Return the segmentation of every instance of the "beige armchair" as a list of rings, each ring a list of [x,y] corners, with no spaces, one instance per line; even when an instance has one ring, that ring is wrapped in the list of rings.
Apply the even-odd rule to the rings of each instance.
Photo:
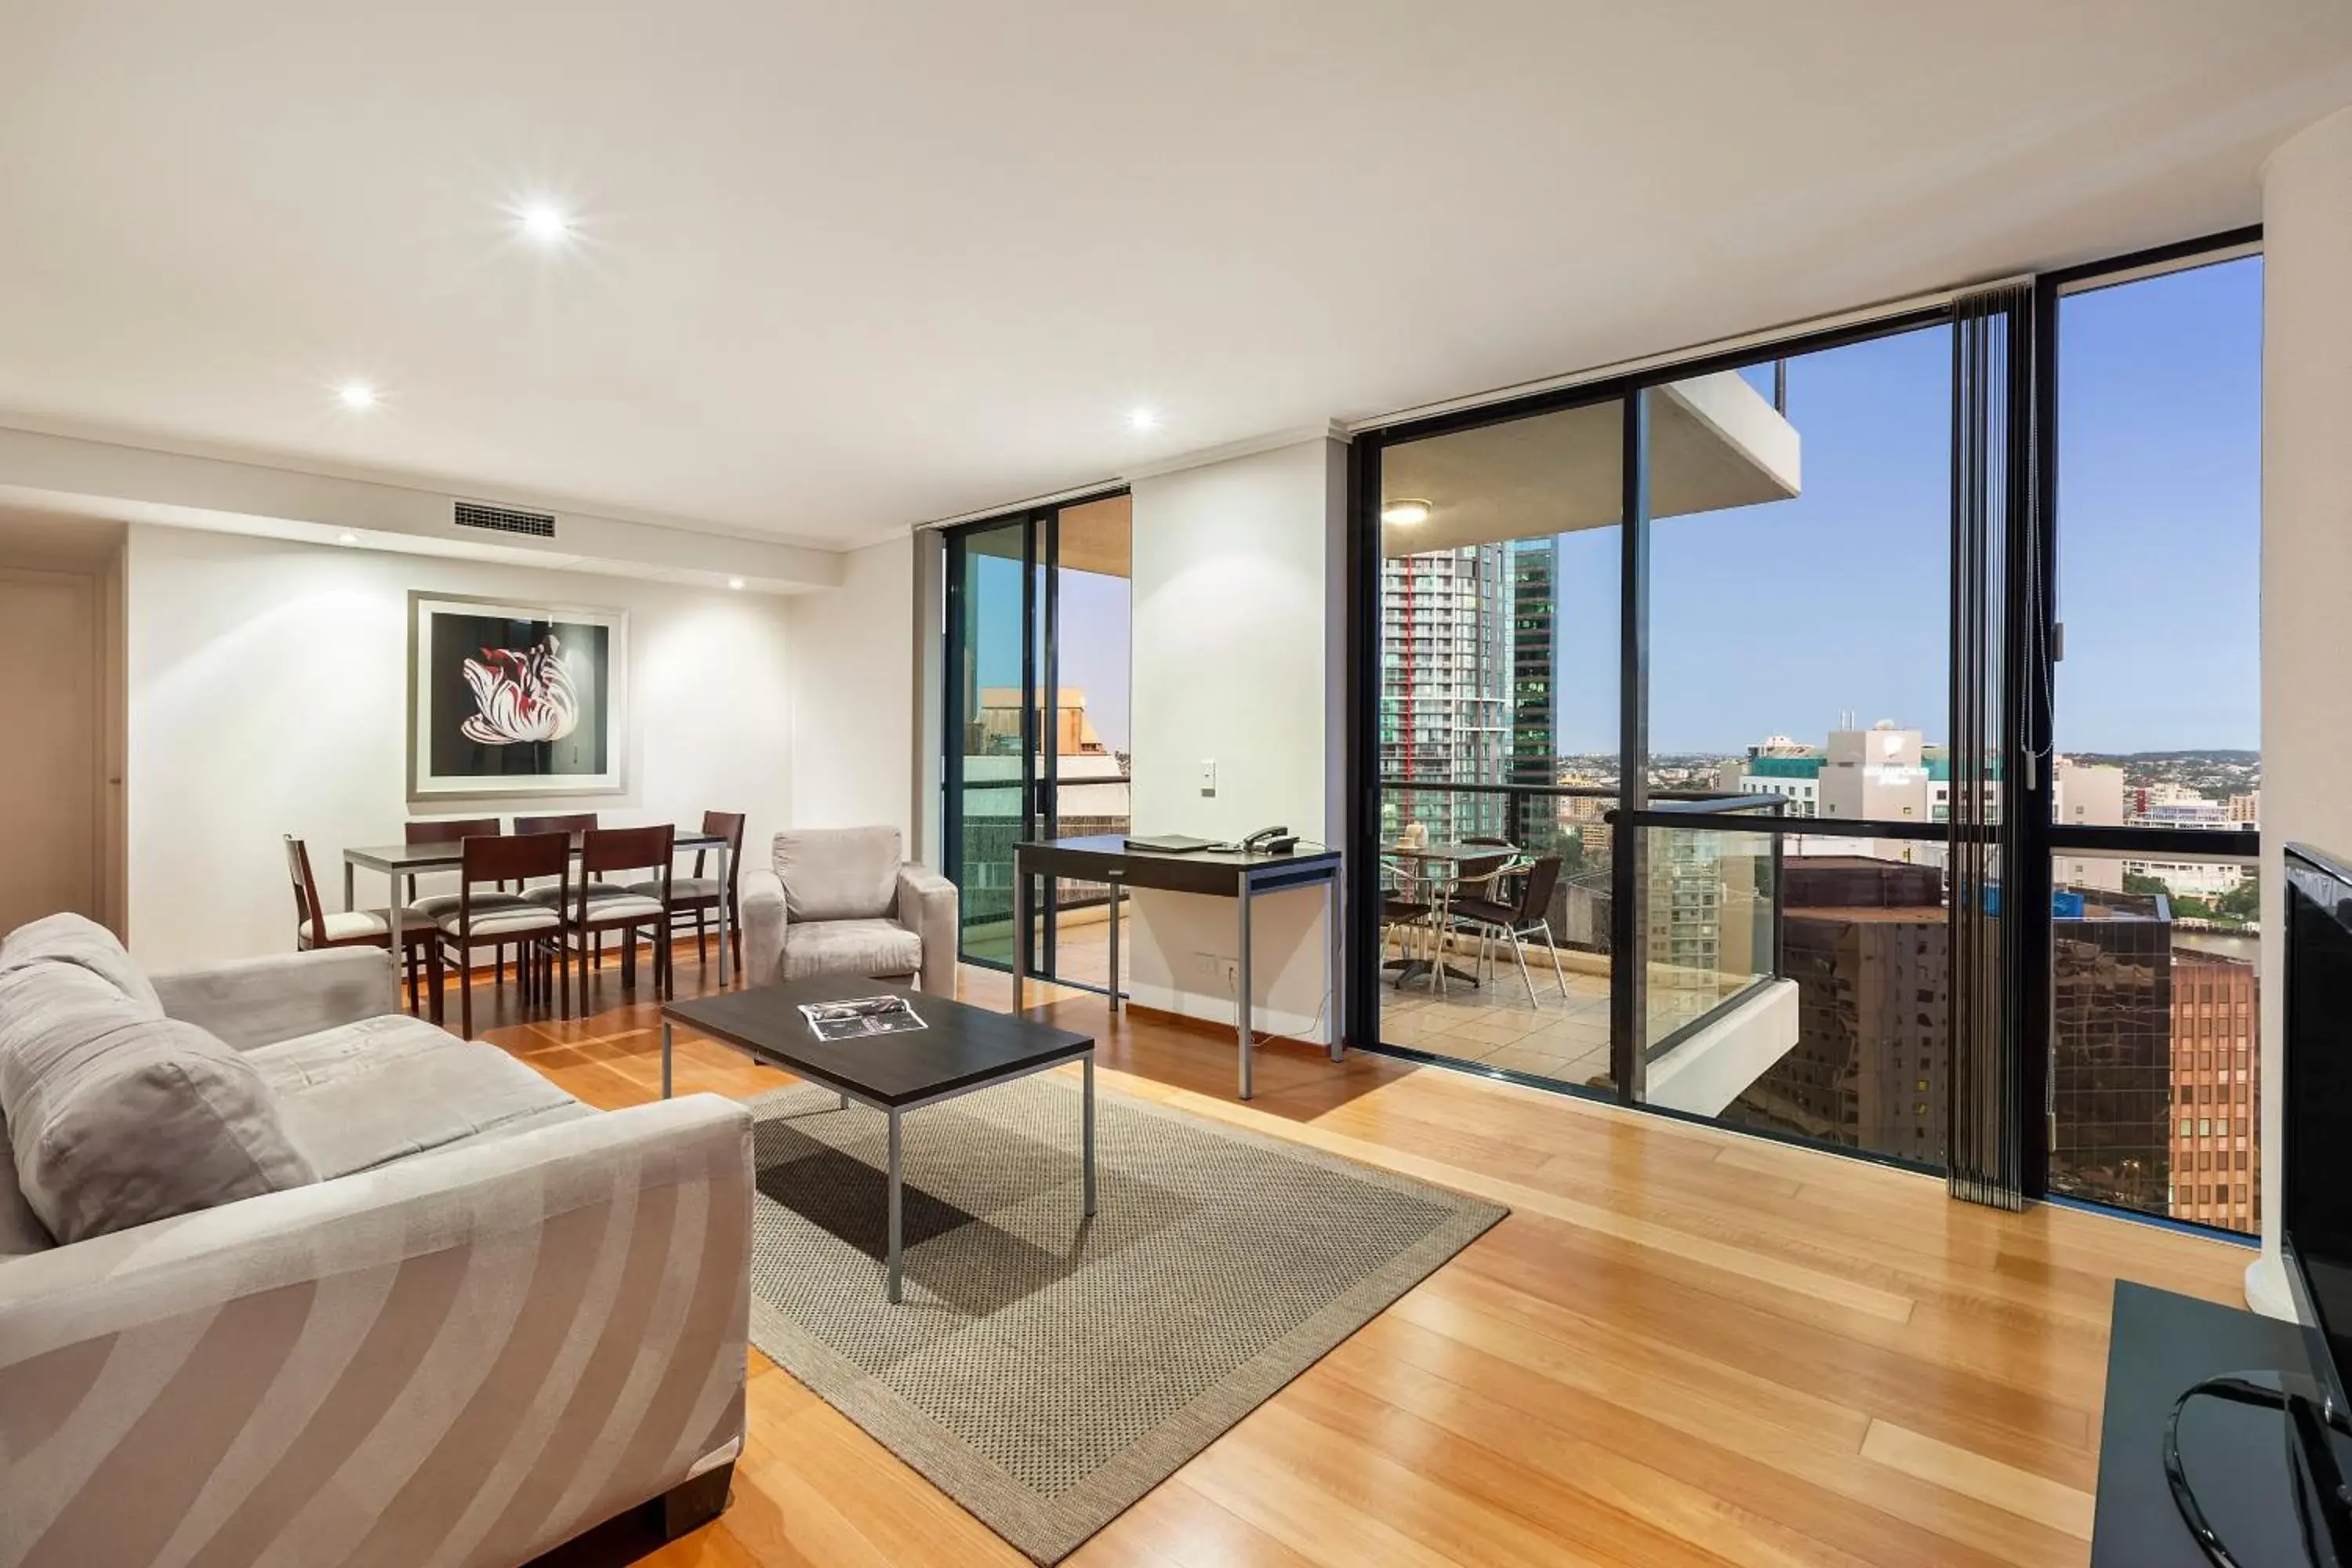
[[[772,868],[749,870],[741,882],[742,939],[749,983],[755,985],[825,975],[850,975],[911,984],[932,994],[953,996],[958,938],[958,892],[951,881],[905,858],[898,829],[878,826],[783,832],[774,837]]]

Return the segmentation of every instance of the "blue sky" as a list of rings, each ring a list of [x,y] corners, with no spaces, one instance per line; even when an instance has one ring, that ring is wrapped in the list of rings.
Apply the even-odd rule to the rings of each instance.
[[[2259,527],[2261,260],[2251,258],[2068,297],[2061,306],[2060,615],[2067,633],[2055,696],[2060,749],[2105,752],[2258,746],[2257,596]],[[1865,725],[1884,717],[1947,740],[1950,338],[1940,327],[1790,361],[1788,416],[1802,437],[1803,494],[1790,501],[1656,521],[1653,531],[1651,734],[1654,752],[1735,752],[1777,731],[1816,743],[1850,710]],[[1617,727],[1617,530],[1562,537],[1559,618],[1559,749],[1566,752],[1614,751]],[[1064,573],[1063,682],[1085,688],[1097,729],[1116,750],[1128,744],[1128,605],[1125,582]],[[1018,680],[1017,564],[989,560],[991,616],[982,677],[991,685]]]

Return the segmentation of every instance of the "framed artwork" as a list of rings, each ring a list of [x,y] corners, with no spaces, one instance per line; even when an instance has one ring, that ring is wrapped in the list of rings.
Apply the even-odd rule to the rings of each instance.
[[[531,796],[619,793],[625,788],[627,620],[625,611],[517,603],[410,592],[408,795],[412,802],[488,796]]]

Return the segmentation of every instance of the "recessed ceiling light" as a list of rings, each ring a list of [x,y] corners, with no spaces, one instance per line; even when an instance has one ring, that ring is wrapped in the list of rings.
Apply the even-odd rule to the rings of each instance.
[[[1382,523],[1407,526],[1420,523],[1427,520],[1433,510],[1428,501],[1417,499],[1404,499],[1388,502],[1381,509],[1381,517]]]
[[[1131,428],[1139,431],[1147,431],[1157,428],[1160,423],[1160,417],[1154,410],[1147,407],[1137,407],[1131,411],[1129,416],[1129,423]]]
[[[354,533],[345,532],[339,535],[338,542],[344,545],[356,545],[359,542],[359,537]]]
[[[731,590],[741,591],[745,586],[745,580],[740,577],[729,577],[727,585]]]
[[[372,408],[378,403],[378,394],[373,386],[362,382],[351,382],[341,386],[336,393],[338,400],[344,407],[353,410],[364,410]]]
[[[572,231],[571,218],[554,205],[541,203],[526,206],[520,215],[521,228],[529,238],[544,245],[556,244],[569,237]]]

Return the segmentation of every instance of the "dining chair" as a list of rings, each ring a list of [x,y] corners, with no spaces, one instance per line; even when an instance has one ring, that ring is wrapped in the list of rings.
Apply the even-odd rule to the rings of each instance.
[[[404,824],[404,841],[410,846],[461,843],[467,837],[496,836],[501,831],[498,817],[426,820],[411,820]],[[458,896],[455,891],[418,895],[416,873],[404,877],[405,900],[407,907],[423,912],[429,920],[435,920],[457,906]],[[501,947],[494,956],[494,984],[502,990],[506,973],[506,951]]]
[[[730,968],[740,976],[743,963],[740,892],[741,849],[746,820],[744,813],[704,812],[701,832],[723,838],[727,845],[728,880],[722,885],[717,879],[705,876],[708,849],[697,849],[689,876],[672,879],[668,900],[674,930],[682,930],[690,922],[696,937],[698,966],[707,962],[707,922],[709,911],[716,909],[730,937]],[[658,884],[650,880],[633,884],[630,890],[649,896],[658,891]]]
[[[578,836],[599,826],[599,815],[592,812],[559,815],[519,816],[513,819],[513,831],[518,835],[556,833]],[[536,901],[560,908],[563,894],[556,888],[542,885],[535,889],[527,886],[515,889]]]
[[[326,948],[368,946],[390,948],[390,909],[326,911],[319,898],[306,842],[297,836],[285,835],[284,848],[296,906],[298,952]],[[411,905],[403,909],[403,963],[412,1012],[421,1004],[419,958],[430,942],[431,917]]]
[[[1492,896],[1494,881],[1508,871],[1516,857],[1507,849],[1493,855],[1465,856],[1453,863],[1450,876],[1435,889],[1429,924],[1432,934],[1433,962],[1430,974],[1432,990],[1441,996],[1445,994],[1447,978],[1446,959],[1454,929],[1452,909],[1468,889],[1470,897]]]
[[[1491,942],[1498,936],[1508,943],[1519,968],[1531,1006],[1539,1006],[1521,941],[1540,934],[1550,955],[1559,991],[1564,1000],[1568,994],[1556,938],[1549,922],[1549,908],[1563,867],[1560,856],[1548,854],[1527,863],[1516,899],[1508,901],[1475,896],[1453,900],[1450,915],[1459,927],[1478,935],[1491,965]]]
[[[580,943],[580,1014],[590,1012],[590,988],[594,968],[589,954],[600,951],[604,933],[621,935],[623,989],[635,989],[636,931],[646,929],[652,946],[656,994],[666,1001],[672,994],[674,979],[672,960],[674,826],[663,824],[641,827],[589,831],[583,836],[577,882],[563,910],[563,942]],[[655,871],[655,880],[630,885],[601,880],[600,873]]]
[[[459,969],[461,1035],[471,1039],[471,953],[480,949],[515,945],[521,952],[522,994],[526,1003],[545,994],[546,987],[533,984],[540,960],[551,957],[563,965],[561,996],[568,1017],[569,958],[560,939],[563,921],[560,902],[552,908],[503,889],[506,883],[552,876],[562,892],[569,894],[572,841],[569,833],[470,837],[463,841],[457,907],[437,918],[428,950],[433,1016],[437,1024],[444,1016],[444,963],[454,952]],[[551,942],[557,952],[545,952]]]

